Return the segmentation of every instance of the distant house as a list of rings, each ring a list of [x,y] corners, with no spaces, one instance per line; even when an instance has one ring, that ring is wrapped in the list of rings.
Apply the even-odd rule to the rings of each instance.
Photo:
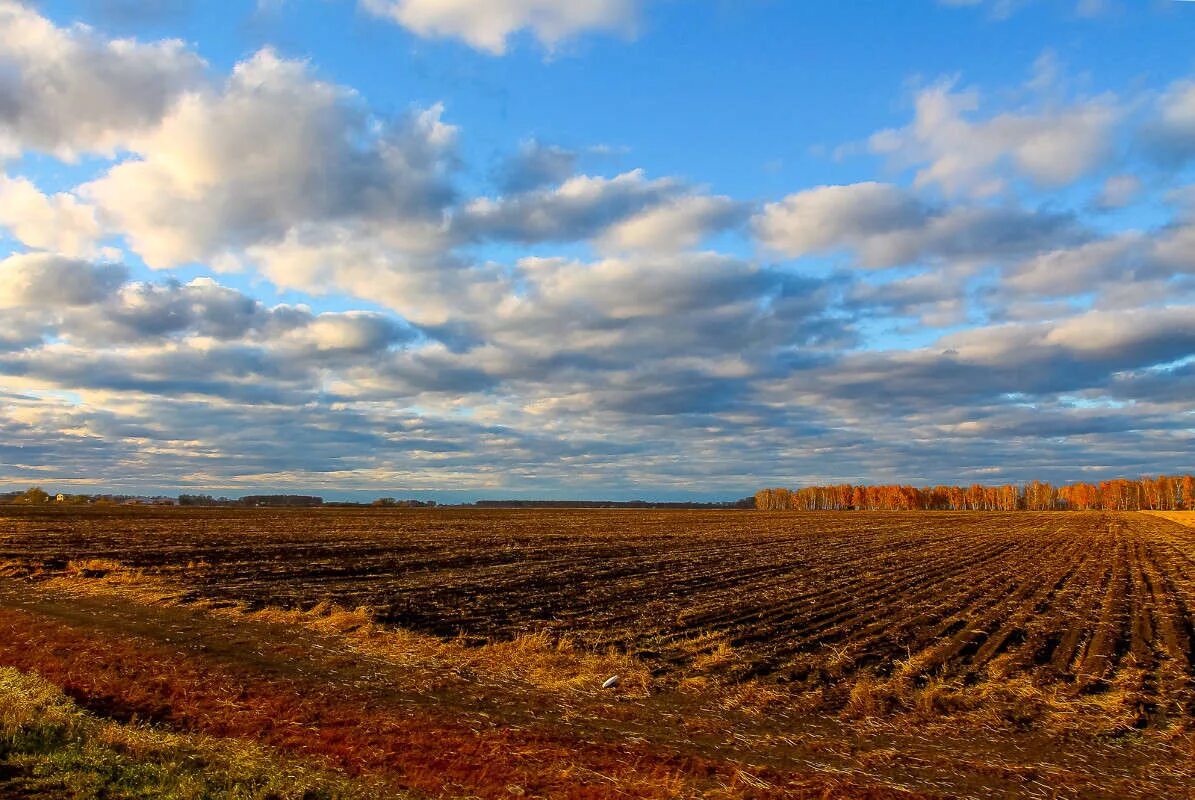
[[[65,503],[67,499],[66,495],[62,493],[58,493],[55,498],[56,503]]]

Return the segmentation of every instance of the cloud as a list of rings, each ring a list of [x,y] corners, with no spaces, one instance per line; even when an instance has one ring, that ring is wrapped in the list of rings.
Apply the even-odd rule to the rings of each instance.
[[[563,352],[587,354],[594,362],[607,358],[619,366],[649,358],[708,356],[736,353],[740,355],[808,342],[825,332],[820,319],[826,300],[821,282],[789,275],[716,253],[642,255],[587,262],[563,259],[524,259],[517,283],[524,289],[496,306],[492,314],[479,322],[489,342],[516,350],[519,358],[544,359]]]
[[[866,243],[875,239],[902,235],[923,225],[927,212],[918,200],[895,185],[869,182],[840,186],[822,186],[792,194],[778,202],[768,204],[756,219],[757,235],[762,242],[773,249],[793,257],[834,250],[862,243],[864,248],[875,251],[863,258],[869,263],[883,263],[888,260],[882,253],[887,247],[880,244],[870,249]]]
[[[235,402],[293,402],[331,392],[342,397],[382,401],[447,394],[456,403],[479,393],[501,392],[540,414],[548,407],[584,416],[604,410],[656,414],[663,408],[699,411],[745,397],[751,376],[775,372],[778,358],[798,347],[822,348],[851,336],[841,323],[825,317],[827,284],[784,274],[729,257],[708,253],[659,255],[588,262],[529,259],[519,263],[517,275],[489,305],[456,306],[453,320],[472,329],[475,342],[455,352],[392,316],[370,312],[313,312],[294,306],[269,306],[206,278],[187,283],[128,281],[123,269],[42,255],[13,256],[2,264],[0,303],[34,314],[8,338],[22,349],[0,361],[0,373],[76,391],[130,392],[165,397],[178,394],[220,396]],[[674,386],[666,393],[652,384],[653,376]]]
[[[77,314],[67,318],[62,327],[67,334],[83,338],[98,345],[126,342],[142,342],[180,334],[184,334],[221,339],[236,339],[264,326],[269,315],[259,302],[237,291],[220,286],[209,279],[198,279],[186,285],[176,282],[154,283],[134,282],[124,285],[101,305],[84,314]]]
[[[757,239],[768,248],[791,257],[846,251],[855,254],[861,267],[878,268],[907,264],[923,259],[976,263],[1033,252],[1047,246],[1076,239],[1081,235],[1070,215],[1047,212],[1031,212],[1013,208],[963,205],[934,207],[895,185],[878,183],[863,183],[840,186],[823,186],[795,193],[767,206],[753,220]]]
[[[437,251],[425,252],[426,230],[417,227],[408,238],[401,227],[382,230],[374,226],[316,224],[291,230],[282,241],[249,247],[245,259],[279,288],[300,290],[317,296],[339,292],[381,303],[416,324],[428,326],[446,325],[458,319],[469,319],[493,307],[510,288],[510,279],[499,265],[473,263],[446,256]]]
[[[986,7],[993,18],[1000,20],[1007,19],[1021,6],[1030,0],[938,0],[938,4],[949,7]]]
[[[968,317],[966,276],[939,269],[883,282],[858,282],[850,288],[847,303],[849,307],[872,319],[883,319],[916,317],[921,326],[939,328],[965,323]]]
[[[726,196],[686,195],[645,210],[613,224],[598,237],[598,244],[602,249],[612,251],[682,251],[696,247],[711,235],[737,224],[747,217],[746,209]]]
[[[554,187],[537,189],[496,198],[479,198],[471,201],[458,211],[453,222],[453,230],[462,239],[496,239],[527,243],[550,241],[571,241],[595,236],[610,225],[665,202],[683,192],[684,186],[673,178],[648,179],[642,170],[637,169],[612,177],[575,176]]]
[[[1177,166],[1195,157],[1195,80],[1180,80],[1173,83],[1158,99],[1153,109],[1153,116],[1146,124],[1142,133],[1142,140],[1147,152],[1167,166]]]
[[[1195,218],[1188,218],[1169,226],[1160,231],[1152,243],[1154,256],[1166,268],[1179,272],[1188,272],[1195,273]]]
[[[29,148],[65,157],[94,152],[110,153],[126,145],[134,137],[157,122],[183,93],[199,85],[207,65],[178,39],[144,43],[129,39],[105,39],[87,26],[57,27],[28,7],[10,0],[0,0],[0,158]]]
[[[94,208],[83,203],[70,193],[58,193],[52,196],[45,196],[28,179],[0,176],[0,227],[9,229],[16,238],[28,247],[53,251],[70,256],[86,257],[94,254],[101,231]]]
[[[52,338],[81,349],[136,348],[143,354],[158,348],[208,350],[211,342],[223,342],[240,347],[261,348],[294,363],[372,355],[411,341],[415,334],[408,326],[388,315],[361,311],[313,313],[306,308],[282,305],[269,308],[256,299],[204,277],[185,284],[175,281],[149,282],[129,281],[127,268],[114,264],[99,264],[42,253],[11,255],[0,263],[0,308],[28,313],[26,334],[34,330],[49,344]]]
[[[1011,262],[1006,268],[1001,291],[1036,298],[1064,297],[1097,293],[1126,300],[1139,289],[1145,289],[1144,296],[1132,298],[1133,305],[1154,305],[1181,299],[1181,293],[1172,281],[1195,274],[1195,223],[1179,221],[1148,232],[1128,230],[1064,247],[1043,251],[1024,260]],[[1159,291],[1159,284],[1172,283]]]
[[[522,144],[517,152],[502,165],[497,174],[499,188],[506,194],[523,192],[561,183],[573,175],[578,158],[577,152],[531,140]]]
[[[628,31],[634,29],[640,0],[361,0],[361,6],[370,13],[397,23],[423,37],[448,37],[461,39],[472,47],[497,55],[505,54],[510,37],[521,31],[527,30],[545,47],[552,49],[565,40],[587,30]]]
[[[409,341],[412,337],[410,330],[391,318],[375,313],[355,311],[351,312],[329,312],[313,316],[304,324],[291,327],[280,341],[285,348],[317,353],[321,358],[378,354],[397,344]]]
[[[354,92],[313,78],[304,63],[283,59],[267,48],[237,65],[223,88],[187,94],[160,122],[130,145],[137,156],[122,162],[80,190],[150,265],[161,268],[213,257],[259,243],[282,240],[291,230],[308,223],[354,220],[420,223],[434,227],[453,193],[444,176],[453,145],[455,130],[441,121],[442,108],[433,107],[387,125],[377,125]]]
[[[919,188],[934,186],[951,196],[985,197],[1000,194],[1008,188],[1009,174],[1026,178],[1039,187],[1052,188],[1066,185],[1103,166],[1112,152],[1112,132],[1122,113],[1110,98],[1103,97],[974,118],[980,107],[980,94],[975,90],[957,90],[953,78],[925,88],[915,95],[913,121],[905,128],[884,130],[873,135],[868,144],[871,152],[891,158],[898,166],[916,166],[914,185]]]
[[[1088,292],[1104,281],[1119,275],[1127,275],[1148,256],[1148,243],[1140,235],[1129,233],[1111,238],[1088,242],[1073,248],[1061,248],[1042,253],[1016,265],[1009,273],[1005,284],[1008,289],[1024,292],[1038,298],[1066,296]]]
[[[1006,324],[972,328],[942,337],[931,346],[913,350],[860,353],[843,358],[831,368],[791,379],[830,406],[845,403],[863,409],[888,408],[888,415],[943,408],[965,409],[979,405],[1004,405],[1107,387],[1119,372],[1143,369],[1195,355],[1195,306],[1174,306],[1163,309],[1135,309],[1120,311],[1090,311],[1052,322]]]
[[[528,481],[537,475],[553,478],[581,470],[611,486],[624,482],[613,463],[639,449],[605,441],[600,437],[570,438],[543,432],[525,432],[468,420],[429,420],[410,413],[380,411],[367,405],[311,403],[300,409],[273,404],[246,405],[211,402],[202,398],[151,399],[138,404],[130,414],[127,404],[109,409],[39,398],[16,396],[0,405],[0,482],[44,481],[48,469],[61,469],[84,482],[95,481],[137,492],[148,486],[239,495],[263,487],[294,491],[335,491],[351,477],[356,488],[376,492],[435,492],[450,484],[470,494],[502,491],[507,480]],[[224,454],[242,450],[234,465]],[[29,442],[22,447],[8,447],[11,441]],[[318,417],[323,424],[312,425],[309,418]]]
[[[1120,174],[1107,178],[1096,201],[1097,208],[1106,209],[1115,209],[1125,207],[1131,203],[1139,196],[1143,189],[1143,183],[1138,176],[1130,174]]]
[[[290,306],[269,307],[215,281],[139,283],[99,266],[44,256],[0,263],[0,276],[38,274],[39,281],[4,281],[3,297],[30,312],[56,315],[40,340],[0,356],[8,387],[35,387],[42,400],[8,398],[0,406],[0,441],[31,442],[27,452],[5,455],[9,480],[45,464],[96,480],[225,486],[365,487],[409,480],[411,486],[534,491],[635,491],[635,486],[752,485],[765,472],[779,478],[823,474],[825,452],[834,452],[833,474],[860,478],[943,476],[994,463],[1062,475],[1068,462],[1136,469],[1129,440],[1158,435],[1153,464],[1178,458],[1191,439],[1174,427],[1175,411],[1188,403],[1158,367],[1195,352],[1195,311],[1188,305],[1158,311],[1090,312],[1049,322],[987,326],[948,336],[923,349],[856,352],[833,302],[842,279],[813,281],[724,256],[684,254],[595,261],[535,261],[519,264],[521,289],[473,320],[483,344],[457,353],[419,337],[389,314],[317,313]],[[1100,397],[1148,393],[1149,407],[1099,406]],[[1030,444],[1040,436],[1053,436],[1050,459]],[[45,393],[65,392],[82,399],[57,406]],[[92,287],[66,296],[33,287]],[[1063,395],[1086,395],[1090,406],[1067,405]],[[949,294],[924,283],[922,299]]]
[[[122,267],[111,265],[94,265],[87,262],[44,253],[14,254],[0,261],[0,307],[9,309],[88,305],[107,297],[125,280],[126,270]]]
[[[1065,320],[1055,325],[1042,339],[1042,346],[1060,348],[1080,358],[1096,358],[1109,361],[1118,368],[1126,366],[1145,366],[1174,360],[1195,354],[1195,306],[1173,306],[1162,309],[1133,309],[1121,312],[1094,311]]]

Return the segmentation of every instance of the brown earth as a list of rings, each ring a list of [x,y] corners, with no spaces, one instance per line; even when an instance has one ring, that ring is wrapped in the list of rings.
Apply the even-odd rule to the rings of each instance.
[[[434,796],[657,797],[891,796],[900,791],[946,796],[1187,797],[1191,783],[1195,531],[1143,514],[842,513],[475,511],[3,510],[0,517],[0,612],[0,664],[40,672],[100,714],[141,716],[177,728],[247,738],[328,760],[341,770],[379,773]],[[337,628],[327,604],[311,615],[254,609],[310,609],[321,601],[373,611]],[[598,689],[603,669],[626,670],[626,684],[611,693]],[[543,676],[548,667],[571,677],[556,684]]]

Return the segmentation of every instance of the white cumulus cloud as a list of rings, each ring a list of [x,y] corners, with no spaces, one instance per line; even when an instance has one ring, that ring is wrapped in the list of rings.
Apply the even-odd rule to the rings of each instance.
[[[1113,129],[1122,114],[1109,98],[1099,98],[1043,108],[1004,112],[986,117],[977,116],[981,108],[980,94],[973,90],[957,90],[952,80],[927,87],[916,94],[914,120],[905,128],[884,130],[873,135],[868,142],[872,152],[892,158],[897,164],[916,166],[915,185],[919,187],[936,186],[950,196],[992,196],[1006,190],[1010,175],[1022,176],[1042,187],[1056,187],[1068,184],[1103,165],[1111,152]]]
[[[314,79],[304,63],[282,58],[267,48],[238,64],[224,87],[185,95],[154,129],[137,138],[131,146],[135,154],[81,189],[151,266],[167,267],[282,238],[303,223],[374,219],[435,221],[452,193],[442,174],[454,141],[454,129],[440,121],[441,107],[430,108],[390,125],[377,125],[353,91]]]
[[[94,253],[96,241],[100,235],[100,228],[94,208],[82,202],[68,192],[46,196],[29,179],[13,178],[0,174],[0,228],[8,228],[16,238],[29,247],[56,252],[71,256],[87,256]]]
[[[59,27],[21,3],[0,0],[0,157],[31,148],[69,158],[87,152],[110,152],[125,145],[133,135],[156,123],[181,94],[201,82],[206,64],[179,39],[145,43],[130,39],[106,39],[87,26]]]
[[[640,0],[361,0],[362,7],[372,14],[394,21],[421,36],[459,38],[475,48],[497,54],[505,53],[510,36],[526,29],[548,48],[554,47],[564,40],[586,30],[630,30],[635,23]]]

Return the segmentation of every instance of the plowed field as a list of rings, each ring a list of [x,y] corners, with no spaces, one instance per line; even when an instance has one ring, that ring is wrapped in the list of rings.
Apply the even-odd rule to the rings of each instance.
[[[594,511],[316,511],[88,509],[76,512],[0,511],[0,569],[30,584],[70,571],[87,578],[84,562],[113,562],[146,578],[181,587],[188,600],[307,610],[323,600],[348,609],[367,606],[378,623],[478,646],[537,632],[573,642],[582,651],[626,654],[647,668],[649,696],[675,692],[738,692],[738,708],[751,705],[749,689],[760,690],[758,707],[780,719],[800,710],[846,720],[920,719],[1033,733],[1068,715],[1100,737],[1116,739],[1137,728],[1171,744],[1190,733],[1195,707],[1195,531],[1158,516],[1128,513],[809,513]]]

